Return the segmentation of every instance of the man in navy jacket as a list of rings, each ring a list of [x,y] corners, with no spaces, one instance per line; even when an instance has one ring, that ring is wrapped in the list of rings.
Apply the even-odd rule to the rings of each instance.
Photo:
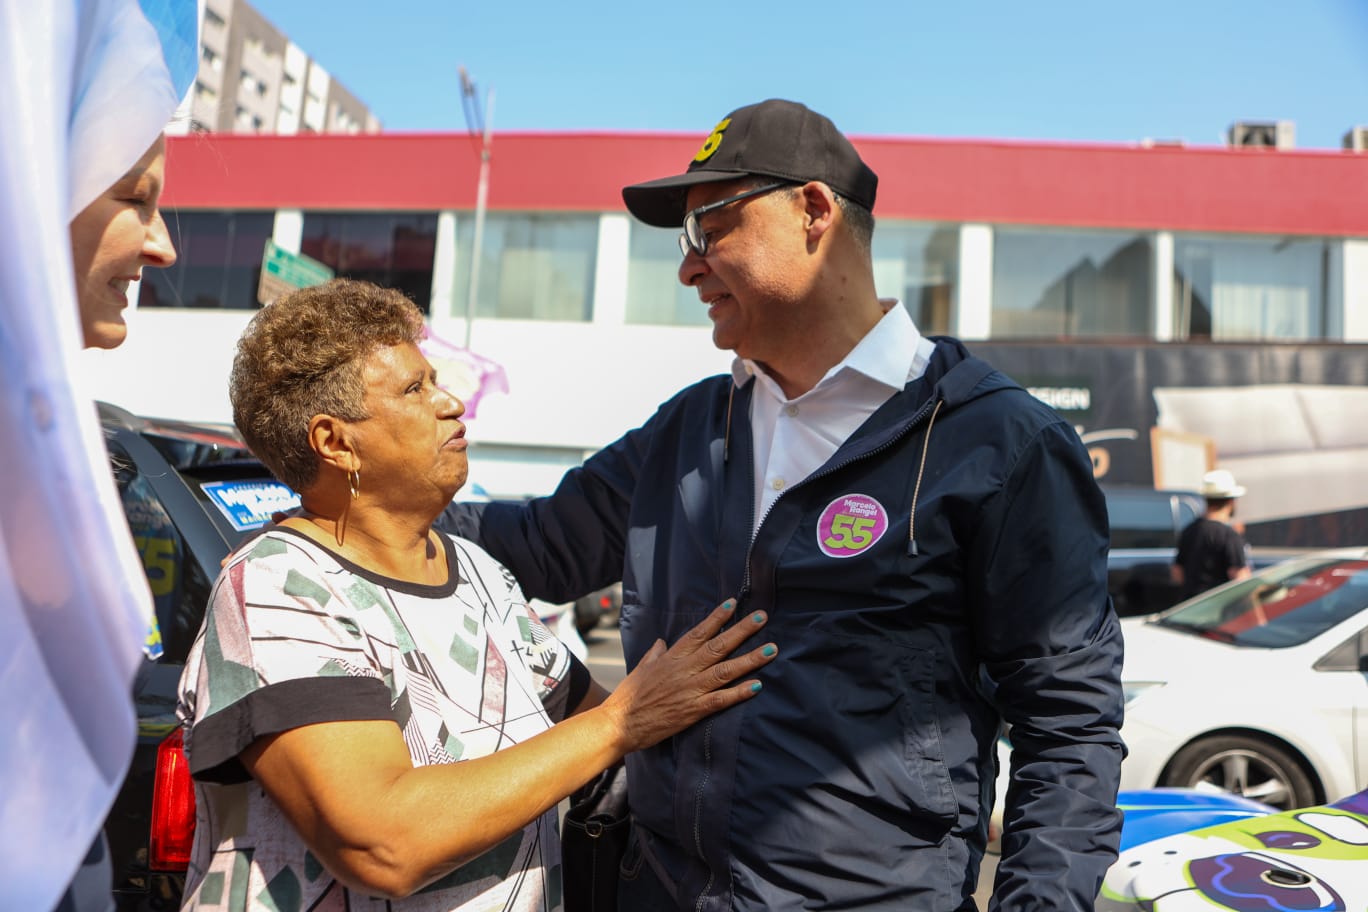
[[[740,612],[765,610],[780,657],[763,672],[764,692],[627,761],[636,838],[622,869],[620,910],[970,910],[986,840],[1000,724],[1009,722],[1014,752],[992,910],[1088,910],[1116,853],[1121,817],[1115,806],[1122,747],[1121,636],[1106,590],[1107,517],[1086,451],[1067,422],[952,340],[921,337],[904,307],[875,293],[870,249],[877,178],[829,120],[796,103],[772,100],[738,109],[718,124],[683,174],[624,188],[626,207],[648,225],[682,226],[680,278],[709,309],[715,344],[737,353],[733,371],[682,390],[649,420],[567,474],[553,495],[526,504],[458,505],[448,510],[447,525],[477,540],[515,573],[529,595],[560,602],[622,578],[622,641],[629,668],[660,638],[671,643],[725,597],[737,597]]]

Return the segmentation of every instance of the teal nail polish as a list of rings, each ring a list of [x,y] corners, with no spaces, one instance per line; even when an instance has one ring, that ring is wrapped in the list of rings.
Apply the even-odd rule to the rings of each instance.
[[[731,611],[735,609],[736,603],[734,599],[727,599],[722,603],[721,607],[727,611]]]
[[[764,617],[762,613],[758,612],[752,615],[752,621],[758,624],[764,622]]]
[[[762,650],[762,656],[770,657],[776,654],[777,650],[773,644],[764,646]]]
[[[759,692],[762,688],[762,683],[758,682],[754,682],[750,685],[750,689],[752,693]]]

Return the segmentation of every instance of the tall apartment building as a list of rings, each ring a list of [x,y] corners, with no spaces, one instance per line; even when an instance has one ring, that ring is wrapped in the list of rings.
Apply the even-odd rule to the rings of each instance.
[[[180,131],[293,134],[298,133],[372,133],[380,131],[380,122],[367,107],[245,0],[205,0],[201,29],[199,69]]]

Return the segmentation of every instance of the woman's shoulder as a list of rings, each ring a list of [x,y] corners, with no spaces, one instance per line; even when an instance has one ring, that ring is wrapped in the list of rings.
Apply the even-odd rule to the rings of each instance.
[[[462,583],[473,583],[479,588],[496,593],[502,593],[516,588],[517,584],[512,572],[479,545],[469,539],[447,532],[437,532],[448,542]]]
[[[284,563],[317,563],[327,558],[327,552],[306,537],[290,530],[284,526],[277,525],[265,529],[256,535],[240,543],[225,562],[225,569],[239,564],[261,566],[276,565]]]
[[[244,596],[248,590],[280,589],[299,584],[302,579],[320,579],[338,569],[336,560],[329,552],[304,536],[282,527],[272,527],[239,545],[225,562],[218,581],[219,588],[229,586]]]

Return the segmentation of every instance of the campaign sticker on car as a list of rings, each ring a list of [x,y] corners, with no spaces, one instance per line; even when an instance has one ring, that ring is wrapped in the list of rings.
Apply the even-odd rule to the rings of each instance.
[[[248,531],[269,523],[274,513],[292,510],[300,506],[299,495],[283,484],[274,480],[250,480],[246,481],[226,481],[202,483],[200,487],[225,516],[237,531]]]

